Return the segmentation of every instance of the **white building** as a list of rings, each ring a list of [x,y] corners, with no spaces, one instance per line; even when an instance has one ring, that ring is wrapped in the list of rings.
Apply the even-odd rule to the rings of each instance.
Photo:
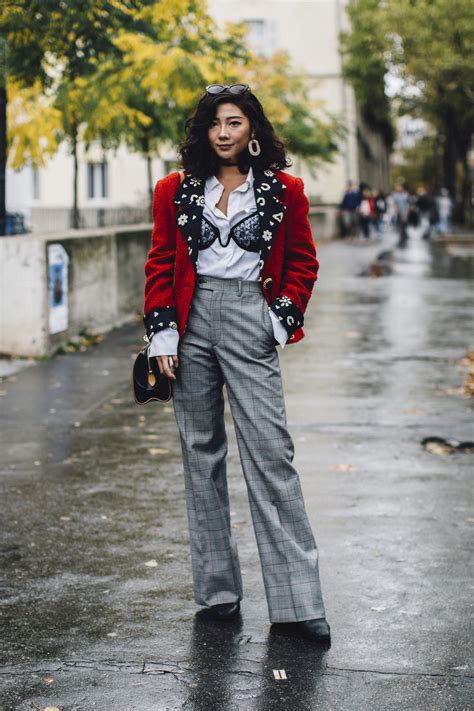
[[[326,203],[338,202],[347,179],[359,180],[356,128],[357,122],[353,91],[342,78],[341,59],[339,52],[339,32],[348,26],[344,11],[345,0],[209,0],[210,13],[219,21],[244,22],[248,28],[248,40],[253,50],[266,57],[277,50],[287,51],[292,61],[295,70],[305,74],[312,86],[312,96],[323,101],[325,109],[343,120],[348,130],[347,137],[340,142],[340,151],[333,164],[324,164],[318,171],[316,179],[311,177],[298,160],[294,161],[293,171],[303,176],[307,193]]]
[[[348,0],[209,0],[209,10],[218,22],[245,22],[248,28],[248,40],[255,51],[266,57],[277,50],[287,50],[295,68],[305,74],[313,86],[313,96],[324,101],[325,109],[343,119],[348,135],[340,141],[340,150],[333,163],[322,166],[314,179],[298,160],[294,160],[293,172],[303,176],[308,195],[323,203],[338,203],[347,180],[364,180],[387,188],[387,154],[379,138],[370,132],[358,116],[353,91],[342,78],[338,34],[347,24],[344,7]],[[103,154],[98,146],[86,155],[82,151],[79,169],[79,206],[84,226],[131,221],[148,218],[147,195],[147,167],[144,159],[125,150]],[[7,211],[22,211],[33,231],[47,231],[69,227],[72,202],[73,164],[65,145],[45,168],[35,171],[26,168],[16,175],[10,169],[7,174]],[[157,159],[153,165],[153,176],[155,180],[168,173],[173,163]]]

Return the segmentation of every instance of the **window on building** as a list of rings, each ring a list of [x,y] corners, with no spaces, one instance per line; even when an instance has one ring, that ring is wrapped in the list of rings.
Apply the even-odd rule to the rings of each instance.
[[[88,162],[87,166],[88,186],[88,199],[100,198],[104,198],[108,197],[108,179],[107,162],[102,162],[98,163]]]
[[[243,21],[247,31],[247,41],[251,49],[258,55],[264,57],[268,57],[276,51],[276,35],[275,24],[273,21],[265,19],[251,19]]]

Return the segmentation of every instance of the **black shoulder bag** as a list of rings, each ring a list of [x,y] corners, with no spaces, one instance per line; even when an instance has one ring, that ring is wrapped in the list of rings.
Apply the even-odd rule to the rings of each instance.
[[[133,371],[133,389],[135,402],[140,405],[144,405],[151,401],[168,402],[172,397],[172,381],[165,375],[160,372],[156,356],[151,358],[149,352],[151,343],[148,343],[146,347],[140,351],[134,362]],[[184,176],[184,172],[180,171],[180,181],[183,182]]]

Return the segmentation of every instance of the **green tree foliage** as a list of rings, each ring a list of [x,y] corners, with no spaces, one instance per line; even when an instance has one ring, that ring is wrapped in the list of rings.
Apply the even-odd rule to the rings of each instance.
[[[387,63],[387,51],[388,45],[384,22],[385,18],[381,9],[381,0],[355,0],[346,6],[351,25],[351,32],[342,33],[340,39],[344,74],[353,87],[360,110],[368,125],[382,134],[388,147],[393,146],[394,134],[390,102],[385,92],[385,76],[388,70]]]
[[[439,143],[438,137],[433,135],[425,135],[412,146],[406,149],[402,153],[402,160],[401,164],[396,164],[392,166],[391,173],[391,177],[393,184],[400,182],[404,183],[409,191],[414,193],[418,187],[423,186],[430,192],[437,193],[444,184],[440,170],[441,161],[439,160],[442,147]]]
[[[395,99],[399,112],[423,117],[429,121],[439,134],[439,143],[444,145],[443,170],[445,183],[465,215],[469,204],[470,185],[467,157],[472,141],[474,128],[474,4],[470,0],[374,0],[353,0],[348,9],[353,31],[342,36],[342,46],[346,72],[363,107],[372,98],[374,112],[383,114],[387,109],[387,98],[379,92],[384,75],[389,71],[400,80],[400,87]]]

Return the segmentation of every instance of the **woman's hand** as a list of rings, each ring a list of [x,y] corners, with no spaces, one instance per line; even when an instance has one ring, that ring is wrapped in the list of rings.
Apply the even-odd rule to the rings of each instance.
[[[174,369],[179,367],[179,360],[177,355],[162,355],[157,357],[158,365],[160,373],[165,374],[169,379],[176,380],[176,377],[174,373]]]

